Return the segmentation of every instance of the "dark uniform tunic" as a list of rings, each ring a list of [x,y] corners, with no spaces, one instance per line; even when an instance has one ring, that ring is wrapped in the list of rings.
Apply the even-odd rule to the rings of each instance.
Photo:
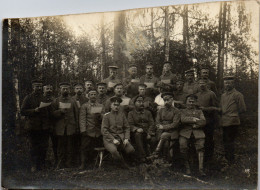
[[[191,83],[186,82],[184,83],[183,92],[187,93],[188,94],[197,94],[195,93],[199,92],[199,86],[198,85],[195,81]]]
[[[152,76],[144,75],[140,77],[140,83],[142,84],[146,84],[147,86],[146,91],[146,95],[154,99],[155,97],[159,92],[157,89],[157,85],[159,81],[159,79],[153,75]]]
[[[173,92],[171,91],[176,90],[176,84],[177,76],[170,71],[171,72],[165,73],[163,73],[160,77],[159,79],[161,83],[168,84],[168,86],[171,88],[168,88],[168,91]]]
[[[183,108],[185,108],[185,105],[186,97],[189,95],[183,91],[175,91],[173,92],[174,98],[174,106],[180,109]]]
[[[117,78],[113,78],[109,77],[105,79],[101,82],[108,84],[107,85],[107,94],[109,97],[113,96],[114,92],[114,86],[117,84],[122,82],[121,79]]]
[[[120,97],[123,101],[120,105],[119,107],[119,111],[124,111],[122,112],[126,114],[126,117],[129,111],[129,104],[131,99],[123,95]],[[105,107],[105,113],[109,112],[111,108],[111,98],[115,97],[114,96],[106,100]]]
[[[123,84],[126,91],[126,95],[131,98],[132,98],[137,95],[138,95],[138,84],[140,83],[140,79],[138,77],[134,78],[128,77],[124,80]]]
[[[99,104],[103,104],[105,107],[106,100],[110,97],[105,94],[101,95],[102,94],[98,94],[97,101]]]

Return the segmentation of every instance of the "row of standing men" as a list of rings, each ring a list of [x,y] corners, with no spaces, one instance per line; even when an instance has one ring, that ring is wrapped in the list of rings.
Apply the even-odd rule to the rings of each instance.
[[[44,84],[38,80],[32,80],[33,92],[24,99],[20,113],[26,117],[25,127],[28,131],[31,147],[31,171],[39,170],[44,168],[49,136],[51,137],[55,158],[55,164],[56,168],[69,167],[80,162],[80,169],[85,168],[87,159],[93,159],[94,153],[92,148],[103,146],[111,153],[114,159],[119,161],[121,166],[127,167],[120,153],[121,150],[131,155],[136,148],[134,159],[144,163],[151,152],[155,155],[161,154],[163,147],[169,145],[170,154],[173,158],[172,147],[178,143],[187,173],[190,173],[188,158],[188,144],[190,139],[194,139],[196,149],[198,153],[200,175],[204,175],[203,168],[203,163],[212,159],[214,148],[214,129],[219,123],[223,128],[223,139],[226,158],[231,165],[234,160],[234,141],[240,121],[239,115],[246,110],[243,95],[234,88],[234,76],[228,76],[224,78],[224,92],[219,99],[215,83],[209,80],[209,69],[205,67],[201,68],[199,81],[194,81],[194,70],[185,71],[186,82],[171,72],[171,62],[164,62],[162,75],[158,78],[153,75],[153,67],[151,63],[146,64],[146,74],[138,78],[137,73],[137,68],[134,64],[129,66],[129,76],[122,81],[118,76],[118,66],[109,66],[110,76],[94,86],[94,82],[90,80],[84,81],[84,85],[80,83],[74,84],[74,96],[70,96],[71,84],[66,82],[60,83],[60,96],[53,99],[52,84]],[[217,117],[218,112],[220,116],[220,123]]]

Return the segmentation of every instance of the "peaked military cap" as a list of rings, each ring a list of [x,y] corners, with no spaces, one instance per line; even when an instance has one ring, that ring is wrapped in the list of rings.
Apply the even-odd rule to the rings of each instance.
[[[123,85],[122,83],[116,83],[118,84],[114,85],[114,89],[115,88],[120,85],[124,86]]]
[[[130,63],[129,68],[136,67],[138,66],[135,64],[131,64]]]
[[[66,82],[63,82],[59,83],[60,88],[62,86],[70,86],[70,83]]]
[[[115,96],[110,98],[111,103],[117,102],[120,103],[122,102],[122,99],[119,97]]]
[[[188,69],[190,70],[186,70],[185,73],[186,74],[190,73],[194,74],[194,70],[192,69]]]
[[[83,86],[81,87],[85,86],[81,83],[76,83],[72,86],[76,87],[77,86]]]
[[[199,97],[195,94],[190,94],[186,96],[186,102],[189,97],[191,98],[194,98],[196,101],[198,98]]]
[[[174,97],[173,93],[169,92],[163,92],[161,96],[161,98],[165,98],[163,97],[168,96]]]
[[[138,98],[142,98],[144,101],[144,97],[142,95],[138,95],[133,99],[133,103],[135,103],[136,102]]]
[[[119,67],[115,65],[108,66],[109,68],[110,69],[115,69],[113,70],[118,69],[119,69]]]
[[[222,78],[225,80],[234,80],[235,78],[235,76],[233,75],[228,75]]]
[[[143,87],[147,88],[147,85],[142,83],[138,84],[139,87]]]
[[[99,86],[106,86],[108,85],[104,82],[100,82],[95,85]]]
[[[34,79],[30,82],[33,84],[42,84],[44,82],[42,80],[38,79]]]
[[[146,66],[152,66],[154,65],[150,62],[148,62],[147,61]]]
[[[169,64],[172,65],[172,62],[170,61],[165,61],[163,65],[165,64]]]

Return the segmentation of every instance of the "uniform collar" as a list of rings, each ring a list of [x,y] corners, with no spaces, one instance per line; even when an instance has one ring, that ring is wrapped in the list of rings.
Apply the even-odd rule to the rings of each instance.
[[[172,73],[170,70],[168,73],[164,72],[163,75],[163,76],[167,76],[166,77],[171,75]]]
[[[137,111],[139,110],[135,109],[135,112],[138,113],[144,114],[144,109],[141,111]]]
[[[229,91],[225,91],[227,95],[228,93],[228,95],[236,91],[234,87],[233,89]]]
[[[153,78],[153,74],[150,76],[149,77],[146,73],[145,77],[146,76],[145,78],[148,79],[152,79]]]

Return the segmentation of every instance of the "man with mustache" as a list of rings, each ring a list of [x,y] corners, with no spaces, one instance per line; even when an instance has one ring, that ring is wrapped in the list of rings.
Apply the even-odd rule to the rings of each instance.
[[[45,150],[46,142],[46,135],[42,135],[48,133],[43,127],[43,125],[40,113],[40,107],[39,109],[42,99],[42,88],[43,82],[38,79],[34,79],[36,80],[32,80],[32,87],[33,91],[31,94],[27,95],[23,101],[21,108],[21,115],[26,117],[25,129],[28,131],[29,141],[31,146],[30,150],[31,164],[31,172],[35,172],[36,170],[40,170],[42,165],[42,154]]]
[[[121,111],[119,110],[120,104],[123,100],[119,97],[115,96],[110,99],[111,103],[111,112],[105,114],[102,121],[102,125],[101,132],[103,136],[103,140],[104,146],[112,155],[112,156],[116,162],[116,163],[121,164],[118,166],[128,169],[128,167],[123,158],[120,154],[119,151],[123,151],[127,154],[131,154],[135,151],[133,147],[130,142],[130,127],[126,118],[125,114]]]
[[[86,79],[84,83],[85,89],[85,96],[88,100],[88,94],[90,90],[94,87],[94,82],[92,80],[88,79],[87,80]]]
[[[134,110],[129,112],[128,117],[128,121],[132,131],[134,135],[134,139],[136,144],[137,152],[139,159],[141,163],[146,161],[146,157],[148,156],[148,144],[150,141],[154,141],[151,143],[155,143],[156,139],[155,138],[155,129],[153,117],[150,111],[146,110],[144,104],[144,97],[141,95],[139,95],[135,97],[133,101],[135,108]]]
[[[124,83],[124,87],[126,91],[126,95],[131,98],[132,98],[138,94],[138,85],[140,82],[140,80],[138,76],[137,75],[137,66],[133,64],[131,65],[130,65],[128,70],[129,74],[129,77],[125,78]]]
[[[57,169],[60,169],[64,167],[68,167],[68,168],[72,167],[74,155],[73,156],[74,150],[73,142],[74,140],[74,135],[76,134],[78,126],[78,106],[75,100],[74,100],[69,96],[70,90],[70,84],[66,82],[62,82],[59,86],[60,86],[60,97],[56,98],[57,99],[53,101],[52,106],[52,114],[55,118],[56,119],[55,126],[55,134],[57,135],[58,139],[58,160]]]
[[[176,75],[172,73],[171,69],[172,67],[172,63],[169,61],[165,61],[163,65],[163,69],[162,74],[159,79],[160,79],[160,83],[167,84],[167,89],[165,89],[169,92],[171,92],[176,89],[176,83],[177,77]]]
[[[184,84],[183,91],[188,94],[194,94],[198,92],[199,90],[199,88],[197,84],[194,79],[194,70],[192,69],[185,71],[186,78],[186,82]]]
[[[183,108],[185,108],[186,95],[187,96],[189,95],[183,91],[184,83],[185,82],[181,79],[177,79],[176,84],[176,91],[173,92],[174,96],[174,106],[180,109]]]
[[[103,82],[99,82],[101,83],[97,83],[97,93],[98,91],[97,101],[100,105],[101,104],[105,105],[106,100],[110,97],[106,95],[107,91],[107,84]]]
[[[203,66],[200,71],[200,75],[202,79],[203,78],[206,82],[207,86],[208,89],[212,91],[218,96],[218,91],[216,87],[216,84],[212,81],[209,79],[209,68],[205,66]]]

